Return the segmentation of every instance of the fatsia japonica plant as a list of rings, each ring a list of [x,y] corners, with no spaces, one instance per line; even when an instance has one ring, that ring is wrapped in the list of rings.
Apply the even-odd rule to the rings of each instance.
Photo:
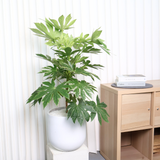
[[[64,97],[66,101],[66,112],[69,118],[70,116],[75,124],[76,119],[82,125],[85,120],[87,121],[95,119],[96,114],[98,115],[98,119],[100,124],[102,123],[102,119],[108,123],[108,112],[104,109],[108,106],[104,103],[101,103],[99,97],[96,98],[96,103],[92,99],[92,94],[96,91],[96,87],[84,80],[78,80],[76,75],[89,76],[94,82],[95,78],[99,79],[99,77],[93,73],[88,71],[88,68],[101,69],[103,66],[99,64],[92,64],[88,57],[83,55],[83,53],[90,54],[95,54],[100,53],[101,49],[103,49],[109,55],[109,50],[102,39],[98,39],[102,31],[99,29],[95,30],[91,36],[88,34],[83,35],[83,33],[78,37],[74,37],[64,32],[66,30],[70,29],[76,20],[72,20],[70,13],[65,19],[63,15],[58,18],[58,21],[54,19],[45,19],[44,23],[35,23],[36,28],[30,28],[37,36],[45,38],[46,43],[53,51],[53,57],[48,55],[40,54],[35,54],[39,57],[51,63],[42,69],[39,73],[42,73],[45,78],[46,78],[39,88],[34,91],[27,101],[27,103],[32,103],[33,106],[37,103],[42,103],[44,108],[45,108],[52,99],[56,105],[58,105],[60,98]],[[95,45],[99,47],[97,49]]]

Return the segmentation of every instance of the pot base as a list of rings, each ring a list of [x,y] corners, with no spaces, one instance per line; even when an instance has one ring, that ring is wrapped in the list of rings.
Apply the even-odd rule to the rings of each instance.
[[[47,145],[47,159],[52,160],[88,160],[89,156],[88,149],[85,145],[82,145],[80,148],[73,152],[64,152],[58,151],[51,146],[49,145]]]

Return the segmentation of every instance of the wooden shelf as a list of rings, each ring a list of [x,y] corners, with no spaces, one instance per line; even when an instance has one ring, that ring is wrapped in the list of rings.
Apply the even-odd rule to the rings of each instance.
[[[154,127],[150,125],[147,126],[141,127],[139,127],[125,130],[123,130],[120,132],[122,133],[133,131],[136,131],[148,129],[152,129]]]
[[[154,128],[160,128],[160,125],[155,125]]]
[[[102,125],[100,127],[100,150],[104,157],[108,160],[160,160],[160,155],[159,151],[155,150],[154,151],[155,154],[153,154],[154,144],[154,136],[158,134],[159,136],[160,134],[160,80],[146,81],[154,86],[152,88],[140,89],[132,89],[116,88],[111,86],[111,84],[101,84],[101,101],[107,104],[107,108],[106,109],[109,115],[110,115],[109,119],[109,123],[102,121]]]
[[[160,160],[160,153],[155,153],[157,154],[153,154],[153,160]]]
[[[124,146],[126,147],[121,147],[121,160],[143,160],[141,159],[146,160],[150,160],[147,158],[132,146]],[[159,159],[154,159],[157,160]]]

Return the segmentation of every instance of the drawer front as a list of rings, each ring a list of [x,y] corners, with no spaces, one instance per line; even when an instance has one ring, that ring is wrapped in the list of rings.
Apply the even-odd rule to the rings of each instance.
[[[155,125],[160,125],[160,92],[156,92],[155,103]]]
[[[122,124],[121,129],[124,130],[139,127],[143,126],[150,125],[150,116],[151,98],[151,93],[148,93],[144,94],[138,94],[122,95]]]

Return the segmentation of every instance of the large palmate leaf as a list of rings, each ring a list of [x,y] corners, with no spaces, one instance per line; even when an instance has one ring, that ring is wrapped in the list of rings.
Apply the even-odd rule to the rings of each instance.
[[[64,50],[58,50],[52,49],[56,52],[53,54],[55,54],[59,57],[63,59],[66,58],[71,58],[71,55],[73,55],[80,51],[81,50],[75,50],[71,51],[73,50],[69,47],[66,48],[62,49]]]
[[[32,94],[29,98],[27,102],[28,103],[33,102],[33,104],[34,106],[39,99],[40,101],[40,98],[43,103],[43,107],[45,108],[47,104],[51,101],[52,98],[54,102],[57,105],[59,103],[59,99],[63,96],[68,99],[69,99],[69,95],[67,90],[66,89],[68,86],[65,85],[65,83],[62,83],[56,87],[54,82],[53,80],[50,82],[43,82],[43,84],[34,92]]]
[[[101,34],[102,30],[99,30],[99,28],[95,30],[92,35],[91,38],[92,41],[96,40]]]
[[[54,27],[53,23],[48,19],[46,17],[45,20],[46,25],[50,32],[52,32]]]
[[[49,75],[54,77],[56,77],[52,75],[55,75],[57,71],[56,67],[50,66],[46,66],[48,67],[45,67],[42,69],[43,70],[38,73],[44,73],[44,77],[49,76]]]
[[[60,62],[60,66],[59,67],[67,70],[71,72],[73,71],[73,66],[70,62],[70,61],[67,60],[67,62],[61,61]]]
[[[70,37],[68,34],[62,33],[60,37],[55,41],[55,46],[58,48],[56,49],[63,50],[68,47],[72,48],[74,43],[74,39],[72,35]]]
[[[79,81],[76,79],[72,79],[70,80],[66,83],[70,85],[69,86],[70,90],[75,93],[75,97],[78,98],[79,98],[79,96],[84,100],[88,97],[92,98],[92,95],[94,91],[96,91],[95,87],[91,85],[85,81],[83,80]]]
[[[70,25],[71,26],[75,23],[76,19],[75,19],[70,22],[70,21],[72,18],[70,13],[66,18],[66,20],[62,14],[58,19],[58,21],[54,19],[50,19],[50,20],[53,24],[57,31],[58,30],[62,31],[65,30],[70,29]]]
[[[68,108],[68,119],[70,116],[75,124],[75,122],[77,119],[81,126],[83,124],[86,119],[87,123],[90,119],[90,115],[89,112],[94,113],[96,113],[94,109],[92,108],[94,107],[89,106],[81,99],[80,99],[78,104],[74,103],[76,102],[72,102],[68,105],[67,110]]]
[[[62,14],[58,19],[60,26],[61,30],[65,29],[64,28],[64,16]]]
[[[70,21],[72,18],[70,13],[66,18],[65,21],[64,27],[63,27],[65,30],[70,29],[70,25],[71,26],[75,23],[76,19],[75,19],[71,21]]]
[[[65,26],[64,26],[64,29],[68,30],[67,29],[70,29],[70,26],[73,25],[75,23],[76,19],[75,20],[73,20],[70,22],[70,20],[72,19],[71,14],[70,14],[66,17],[66,19],[65,19]],[[70,22],[70,23],[69,22]],[[68,23],[69,23],[69,24]]]
[[[105,67],[99,64],[91,64],[91,61],[89,60],[83,60],[83,67],[87,67],[88,69],[88,67],[96,69],[98,69],[103,67]]]
[[[82,52],[87,53],[94,53],[95,54],[100,53],[101,50],[93,47],[94,46],[86,46],[88,47],[84,48]]]
[[[37,36],[42,37],[43,37],[47,40],[52,40],[53,42],[58,38],[61,36],[61,32],[60,32],[56,30],[54,32],[53,27],[53,25],[49,20],[45,19],[46,25],[45,25],[42,23],[35,23],[35,25],[37,28],[38,29],[32,28],[30,29],[35,33],[36,33]]]
[[[74,41],[74,45],[73,45],[75,49],[80,49],[81,47],[82,50],[89,45],[93,47],[93,41],[92,43],[90,36],[88,39],[89,34],[87,34],[83,36],[83,34],[82,32],[80,36],[75,38]]]
[[[72,19],[71,14],[70,14],[66,17],[65,21],[65,25],[66,27],[71,19]]]
[[[64,75],[63,70],[60,69],[55,66],[56,67],[48,66],[46,67],[45,67],[42,69],[43,70],[38,73],[42,73],[45,75],[43,76],[47,78],[45,79],[50,79],[55,80],[61,78],[62,79]]]
[[[53,19],[49,19],[52,23],[54,27],[58,30],[60,30],[60,27],[57,21],[58,20]]]
[[[88,58],[89,57],[82,56],[80,52],[79,54],[75,55],[72,59],[71,57],[71,62],[73,63],[77,63],[84,62],[82,61]]]
[[[98,79],[100,79],[98,76],[90,72],[83,70],[88,68],[79,67],[81,68],[78,68],[78,66],[75,70],[75,74],[81,74],[85,76],[88,76],[92,78],[93,81],[94,79],[94,77]]]
[[[46,55],[40,54],[36,54],[37,56],[52,63],[52,58],[48,55],[44,56]]]
[[[110,55],[110,51],[107,47],[105,43],[103,43],[103,40],[99,39],[95,39],[97,40],[92,41],[99,46],[101,48],[108,54]]]
[[[100,98],[99,100],[98,94],[96,100],[97,104],[93,101],[86,101],[86,102],[88,105],[93,107],[96,112],[98,116],[99,123],[102,124],[102,118],[105,122],[109,122],[108,119],[109,116],[106,110],[105,109],[107,106],[104,102],[100,103]],[[95,118],[96,114],[92,112],[91,115],[91,120],[93,120]]]

